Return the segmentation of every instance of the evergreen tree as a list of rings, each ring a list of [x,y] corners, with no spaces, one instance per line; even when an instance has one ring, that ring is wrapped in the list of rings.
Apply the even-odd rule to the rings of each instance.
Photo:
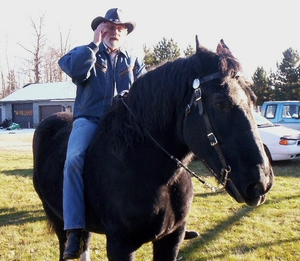
[[[262,68],[264,67],[257,67],[257,68],[252,78],[253,84],[252,83],[252,88],[257,97],[257,105],[262,105],[263,103],[264,102],[270,100],[271,92],[271,88],[269,84],[269,82],[266,71]]]
[[[153,47],[153,51],[146,47],[146,44],[144,47],[144,62],[146,66],[147,69],[154,68],[154,67],[167,61],[173,60],[179,57],[180,55],[180,48],[179,48],[177,43],[172,39],[168,40],[164,37],[158,44]]]
[[[175,43],[173,39],[168,40],[165,38],[164,38],[154,47],[153,52],[155,59],[156,64],[158,64],[165,61],[173,60],[179,57],[180,55],[180,50],[177,44],[178,43]]]
[[[185,50],[183,51],[186,58],[187,57],[188,57],[196,53],[195,52],[195,51],[193,47],[189,44]]]
[[[277,99],[284,100],[300,100],[300,73],[299,75],[300,69],[299,64],[300,58],[298,52],[290,48],[283,52],[283,58],[280,64],[276,64],[278,69],[275,77],[275,95]]]
[[[278,69],[278,73],[281,77],[282,82],[287,83],[295,83],[299,82],[299,60],[300,60],[298,52],[294,50],[290,48],[283,52],[283,57],[284,57],[280,65],[277,65]]]
[[[152,51],[151,53],[151,50],[144,45],[143,49],[144,51],[144,62],[146,66],[146,69],[148,69],[154,66],[155,66],[156,62],[155,56],[154,55]]]

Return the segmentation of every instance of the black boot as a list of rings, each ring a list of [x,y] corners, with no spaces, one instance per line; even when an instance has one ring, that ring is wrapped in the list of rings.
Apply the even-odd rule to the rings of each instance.
[[[193,239],[199,236],[199,233],[197,231],[187,230],[186,229],[185,234],[184,240],[188,240]]]
[[[78,259],[83,252],[83,248],[82,229],[70,229],[72,230],[67,230],[67,241],[65,247],[64,253],[63,254],[63,258],[64,260],[73,259]]]

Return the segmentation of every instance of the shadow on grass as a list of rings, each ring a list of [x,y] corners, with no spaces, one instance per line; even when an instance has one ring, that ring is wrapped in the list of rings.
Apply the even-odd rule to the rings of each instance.
[[[0,210],[0,228],[1,226],[14,225],[19,225],[27,223],[33,223],[33,222],[46,220],[45,212],[41,209],[37,210],[33,210],[27,211],[19,210],[15,208],[3,208],[1,209]],[[32,206],[33,209],[36,206]]]
[[[193,252],[198,251],[202,246],[211,242],[226,231],[230,227],[241,220],[255,210],[257,208],[253,208],[245,206],[238,211],[233,214],[228,219],[221,222],[217,225],[213,227],[207,229],[205,233],[201,234],[199,238],[193,240],[185,247],[181,248],[179,256],[183,255],[185,260],[192,260],[191,256]],[[270,242],[262,243],[260,242],[256,244],[248,245],[247,246],[247,242],[241,242],[242,248],[240,246],[237,252],[243,251],[243,255],[247,253],[260,248],[292,242],[300,242],[300,237],[292,239],[282,240],[275,239],[276,241],[270,239]],[[300,198],[300,195],[291,196],[269,199],[263,205],[270,205],[275,204],[282,201],[286,201]],[[226,259],[225,254],[223,255],[216,255],[211,258]],[[205,193],[204,195],[200,194],[196,197],[208,197],[214,194],[210,193]],[[197,261],[203,261],[207,260],[207,257],[203,258],[197,259]],[[236,248],[230,248],[234,253]],[[230,249],[228,247],[227,246],[226,250]]]
[[[191,260],[190,254],[195,251],[208,242],[212,241],[225,231],[231,226],[235,223],[239,221],[245,216],[247,215],[254,210],[254,208],[247,207],[240,209],[238,212],[234,213],[231,217],[224,221],[219,223],[218,225],[207,230],[206,233],[202,234],[201,235],[199,239],[196,239],[192,241],[189,245],[181,249],[181,254],[184,254],[184,260]],[[198,261],[203,260],[207,260],[205,259],[201,259]]]
[[[248,254],[246,253],[252,252],[260,248],[266,248],[271,247],[274,245],[281,245],[287,243],[295,243],[300,241],[300,237],[296,238],[288,239],[286,239],[273,241],[262,243],[260,242],[256,244],[248,245],[243,245],[242,252],[244,254]],[[238,250],[237,248],[232,248],[233,252],[241,252],[241,248],[239,246]],[[225,255],[215,255],[214,258],[218,258],[220,259],[225,258]],[[266,251],[266,259],[268,254]],[[207,260],[205,259],[200,259],[203,260]],[[282,259],[277,259],[280,260]]]
[[[13,176],[28,177],[32,177],[33,171],[33,169],[31,168],[29,169],[21,169],[7,170],[3,170],[2,173],[9,176]]]
[[[213,191],[200,193],[195,193],[194,195],[195,199],[196,197],[199,198],[204,198],[206,199],[211,197],[215,197],[217,195],[228,195],[228,193],[224,190],[220,190],[222,191],[211,192]],[[207,190],[211,190],[209,189],[207,188]]]

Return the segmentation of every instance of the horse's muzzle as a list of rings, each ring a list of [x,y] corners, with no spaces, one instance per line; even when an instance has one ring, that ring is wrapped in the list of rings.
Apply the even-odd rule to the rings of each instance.
[[[273,186],[274,180],[274,175],[271,166],[267,174],[259,181],[253,181],[247,184],[247,185],[243,191],[243,193],[240,193],[237,188],[231,180],[229,180],[226,187],[226,191],[238,202],[241,203],[245,203],[249,206],[254,207],[258,206],[264,203],[266,199],[266,195],[270,190]]]

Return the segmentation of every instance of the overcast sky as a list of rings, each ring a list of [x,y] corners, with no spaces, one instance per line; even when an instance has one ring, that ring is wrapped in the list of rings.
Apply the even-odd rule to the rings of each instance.
[[[91,21],[97,16],[104,16],[107,10],[113,7],[120,7],[129,19],[137,22],[137,29],[127,38],[128,42],[137,49],[142,50],[144,43],[149,47],[155,46],[164,37],[168,39],[172,38],[183,51],[190,44],[195,47],[195,34],[199,36],[200,43],[209,49],[215,50],[219,40],[223,39],[235,56],[242,64],[246,76],[250,78],[258,66],[262,66],[267,72],[276,70],[276,62],[282,61],[282,53],[290,47],[300,52],[300,42],[299,17],[300,12],[297,1],[291,0],[280,1],[256,0],[208,0],[204,1],[186,0],[178,2],[167,0],[131,0],[101,1],[87,0],[83,1],[57,0],[48,1],[42,0],[16,0],[14,1],[7,1],[0,11],[0,64],[3,71],[7,68],[6,55],[11,68],[28,54],[17,43],[21,44],[29,49],[34,45],[33,28],[30,23],[30,17],[37,21],[40,16],[45,15],[45,22],[44,33],[49,41],[59,44],[59,30],[66,36],[70,30],[72,48],[78,45],[87,44],[93,40],[93,33],[90,27]]]

